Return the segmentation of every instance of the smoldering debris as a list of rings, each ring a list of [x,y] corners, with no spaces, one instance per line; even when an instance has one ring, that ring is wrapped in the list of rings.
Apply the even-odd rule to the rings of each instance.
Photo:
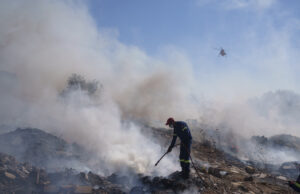
[[[113,175],[106,178],[90,172],[87,173],[83,172],[79,173],[72,169],[66,169],[63,171],[48,173],[45,170],[31,166],[26,163],[19,163],[12,157],[8,155],[0,153],[0,189],[1,193],[10,193],[14,192],[16,193],[20,192],[25,193],[110,193],[114,194],[129,193],[157,193],[161,192],[172,193],[185,190],[193,181],[184,183],[173,175],[169,175],[173,178],[167,178],[157,177],[151,178],[141,175],[139,177],[141,184],[133,187],[129,189],[123,185],[115,184],[110,181],[119,175]]]
[[[0,192],[3,193],[101,193],[105,192],[110,193],[127,193],[123,189],[118,186],[111,183],[105,178],[90,172],[86,174],[87,173],[79,173],[72,169],[66,169],[63,171],[48,173],[43,169],[32,166],[27,163],[20,163],[15,160],[15,158],[5,154],[0,153]]]
[[[228,193],[241,192],[251,192],[255,193],[272,192],[277,192],[281,193],[290,191],[285,182],[290,178],[281,170],[286,168],[287,164],[280,169],[271,172],[267,169],[259,168],[253,163],[247,163],[230,154],[220,150],[212,144],[208,144],[194,139],[192,146],[192,156],[196,167],[192,169],[190,179],[184,180],[179,176],[179,172],[170,173],[166,176],[160,176],[137,173],[134,169],[121,171],[116,171],[112,174],[108,176],[99,175],[96,171],[81,171],[80,168],[58,168],[54,171],[49,172],[47,168],[36,167],[28,162],[24,163],[18,162],[14,157],[4,154],[0,154],[0,187],[4,193],[19,192],[58,193],[128,193],[133,194],[137,193],[142,194],[151,193],[155,194],[162,193],[186,193],[190,192],[199,193],[215,193],[224,192]],[[56,152],[68,147],[68,143],[61,139],[37,129],[20,129],[6,134],[1,138],[5,137],[12,142],[5,141],[6,144],[11,146],[26,147],[25,145],[33,145],[27,148],[26,153],[33,156],[33,153],[41,154],[41,150],[45,153],[44,157],[48,154],[55,158]],[[169,130],[147,127],[145,129],[164,144],[173,136]],[[39,161],[38,157],[32,159],[33,164],[35,159]],[[36,146],[41,148],[30,149]],[[15,154],[19,152],[11,152],[11,154]],[[102,164],[99,168],[105,168]],[[166,156],[166,159],[171,156]]]

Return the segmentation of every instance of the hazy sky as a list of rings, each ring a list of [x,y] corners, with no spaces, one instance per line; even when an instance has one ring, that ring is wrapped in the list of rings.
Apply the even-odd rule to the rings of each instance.
[[[299,10],[300,6],[300,2],[297,0],[278,1],[274,0],[227,0],[223,1],[211,0],[190,0],[186,1],[176,0],[154,0],[150,1],[140,0],[100,0],[98,1],[90,1],[90,8],[99,26],[112,28],[118,30],[120,40],[126,43],[138,45],[151,53],[156,52],[161,46],[170,45],[174,45],[186,49],[187,53],[196,54],[201,53],[201,45],[206,44],[211,44],[212,48],[216,47],[233,48],[240,47],[240,42],[245,42],[250,33],[256,32],[259,38],[256,40],[262,43],[268,36],[268,32],[272,26],[275,30],[282,30],[292,18],[299,18],[300,14]],[[293,38],[299,37],[299,30],[298,32]]]
[[[91,13],[100,29],[110,29],[117,35],[119,40],[125,44],[137,46],[151,56],[160,56],[165,50],[174,49],[180,51],[195,68],[195,73],[200,82],[212,83],[201,87],[211,91],[212,87],[221,89],[230,87],[234,91],[246,85],[249,93],[254,91],[260,93],[270,90],[285,89],[300,91],[298,74],[300,73],[299,63],[300,43],[300,0],[294,0],[190,0],[186,1],[176,0],[103,0],[95,1],[89,0],[88,5]],[[229,56],[223,58],[218,56],[218,50],[222,46]]]

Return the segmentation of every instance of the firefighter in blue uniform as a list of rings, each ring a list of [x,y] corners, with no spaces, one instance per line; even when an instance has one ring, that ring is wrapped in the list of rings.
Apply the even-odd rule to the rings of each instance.
[[[169,118],[165,124],[174,129],[172,142],[171,143],[168,149],[168,152],[171,152],[174,146],[178,135],[181,141],[180,148],[180,156],[179,154],[180,164],[182,169],[181,174],[182,177],[186,179],[189,178],[190,168],[190,155],[191,149],[192,137],[188,126],[185,122],[181,121],[176,121],[172,118]]]

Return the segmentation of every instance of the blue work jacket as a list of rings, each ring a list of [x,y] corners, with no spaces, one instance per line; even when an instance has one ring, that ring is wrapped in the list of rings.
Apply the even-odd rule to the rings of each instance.
[[[185,144],[189,144],[191,142],[192,138],[189,127],[188,126],[185,122],[181,121],[176,121],[174,124],[174,129],[173,138],[170,147],[173,148],[175,144],[178,135],[179,139],[180,137],[181,142]]]

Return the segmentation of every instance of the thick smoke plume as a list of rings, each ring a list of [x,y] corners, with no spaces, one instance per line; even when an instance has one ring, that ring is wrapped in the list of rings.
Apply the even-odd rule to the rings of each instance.
[[[100,163],[99,172],[108,173],[128,167],[140,172],[165,174],[176,168],[175,159],[166,158],[155,171],[152,166],[165,150],[161,148],[159,144],[142,134],[139,127],[133,121],[162,125],[167,117],[172,116],[181,120],[196,119],[210,128],[217,128],[238,132],[244,135],[265,134],[275,134],[287,130],[292,131],[294,135],[298,135],[295,130],[298,125],[296,116],[292,116],[293,126],[289,119],[272,124],[276,119],[255,107],[264,108],[258,104],[271,96],[267,95],[260,101],[235,101],[235,103],[223,103],[222,98],[217,101],[205,101],[194,81],[192,64],[182,54],[170,49],[167,57],[163,59],[150,57],[139,48],[121,43],[113,31],[97,27],[84,4],[77,1],[2,0],[0,10],[0,125],[19,127],[31,127],[40,128],[61,136],[68,141],[79,143],[95,153],[95,165]],[[72,86],[72,74],[80,84]],[[299,115],[297,111],[293,109],[293,115]],[[271,111],[273,104],[266,108]]]
[[[103,164],[98,170],[104,173],[103,166],[106,166],[105,172],[112,172],[126,166],[133,168],[140,172],[153,172],[153,166],[164,150],[160,146],[141,134],[139,128],[129,119],[154,121],[161,119],[165,120],[170,113],[175,114],[175,103],[182,106],[185,97],[180,91],[180,83],[176,89],[172,86],[175,80],[166,69],[164,63],[151,58],[137,48],[121,44],[116,38],[98,30],[88,11],[85,6],[77,2],[67,1],[31,1],[1,1],[0,39],[1,101],[1,108],[0,119],[1,123],[9,126],[34,127],[44,129],[61,136],[69,141],[78,143],[95,152],[95,159]],[[167,159],[161,165],[158,172],[163,173],[176,167]],[[176,77],[176,71],[172,74]],[[109,165],[113,169],[107,169]]]

